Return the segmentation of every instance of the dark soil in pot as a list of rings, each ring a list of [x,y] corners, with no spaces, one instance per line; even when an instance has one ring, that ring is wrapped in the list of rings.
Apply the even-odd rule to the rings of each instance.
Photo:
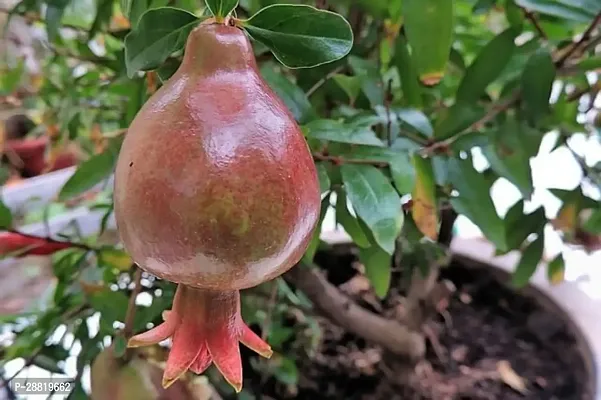
[[[285,399],[289,398],[323,400],[337,399],[384,400],[400,399],[405,400],[446,399],[501,400],[593,400],[589,393],[591,376],[577,344],[576,334],[562,316],[547,310],[531,297],[520,294],[503,284],[497,271],[491,268],[471,268],[456,260],[447,268],[443,269],[440,278],[452,281],[457,287],[446,313],[430,323],[426,362],[417,365],[420,390],[399,384],[398,376],[383,363],[381,349],[341,329],[324,319],[319,318],[323,336],[318,353],[310,357],[297,336],[286,344],[286,354],[295,357],[298,370],[298,386],[292,390],[273,378],[260,375],[251,365],[251,354],[243,349],[245,361],[245,389],[255,395],[257,399]],[[328,272],[328,279],[366,308],[389,317],[395,314],[394,308],[401,304],[400,273],[394,273],[392,288],[387,298],[381,301],[368,289],[366,279],[352,267],[357,261],[351,250],[317,254],[316,262]],[[526,390],[523,394],[511,388],[499,375],[499,363],[507,365],[526,383]]]

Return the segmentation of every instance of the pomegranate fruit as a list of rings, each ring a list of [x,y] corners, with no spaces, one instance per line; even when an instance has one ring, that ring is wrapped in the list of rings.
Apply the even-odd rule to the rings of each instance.
[[[114,197],[117,226],[126,249],[141,268],[159,277],[179,284],[171,311],[166,313],[164,323],[131,339],[129,346],[149,345],[172,337],[172,344],[162,382],[166,388],[189,369],[196,373],[202,372],[213,362],[236,391],[242,390],[242,374],[239,341],[264,357],[271,357],[272,349],[245,325],[240,315],[239,290],[251,287],[279,276],[299,261],[307,247],[317,223],[320,210],[320,192],[315,166],[301,131],[286,107],[260,76],[250,42],[242,29],[224,24],[211,22],[199,25],[189,35],[182,64],[174,76],[147,101],[132,123],[122,146],[116,168]]]

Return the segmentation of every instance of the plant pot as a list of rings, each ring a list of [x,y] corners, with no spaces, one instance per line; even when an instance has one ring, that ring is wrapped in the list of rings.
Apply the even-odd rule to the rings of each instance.
[[[510,294],[509,298],[522,298],[536,305],[542,310],[527,320],[533,330],[543,330],[543,335],[557,329],[563,329],[570,337],[570,348],[566,349],[566,358],[569,352],[580,360],[583,391],[583,398],[594,400],[601,398],[601,299],[596,299],[587,294],[576,282],[567,282],[554,286],[547,281],[545,264],[541,264],[537,272],[528,286],[520,290],[516,290],[510,285],[512,272],[520,258],[520,253],[511,253],[503,257],[494,257],[494,246],[483,240],[470,240],[455,238],[452,245],[453,264],[459,263],[463,267],[467,268],[469,272],[461,272],[467,276],[487,273]],[[322,239],[335,247],[352,246],[350,239],[344,231],[332,229],[332,224],[322,234]],[[474,343],[486,336],[485,329],[473,337]],[[523,398],[552,398],[544,396],[540,397],[531,394]],[[512,367],[518,371],[525,366],[518,364]],[[582,398],[560,395],[561,399]],[[340,273],[334,272],[334,279],[340,279]],[[459,325],[465,324],[461,317],[457,319]],[[332,265],[333,261],[327,260],[325,265]],[[476,326],[472,329],[479,331],[482,327]],[[552,327],[544,325],[551,320]],[[443,271],[443,279],[448,274]],[[336,266],[336,270],[340,270],[341,266]],[[504,395],[496,398],[508,398]],[[489,315],[494,311],[487,310]],[[596,286],[601,286],[601,281]],[[343,276],[343,280],[349,279]],[[517,347],[516,352],[521,351]]]
[[[58,170],[72,166],[77,163],[76,155],[71,151],[64,151],[59,154],[50,166],[46,159],[46,151],[50,140],[45,136],[34,139],[22,139],[8,140],[5,144],[5,151],[13,152],[20,160],[22,164],[15,166],[21,173],[25,177],[31,177],[38,176],[44,173]]]
[[[521,289],[518,293],[532,298],[549,313],[559,317],[568,327],[576,339],[577,349],[585,363],[588,376],[587,390],[590,399],[601,399],[601,297],[594,297],[585,291],[580,282],[574,281],[565,281],[558,285],[551,285],[546,276],[547,266],[545,262],[541,262],[527,287]],[[500,281],[508,285],[511,279],[511,275],[521,256],[519,252],[512,252],[503,256],[494,257],[495,247],[491,243],[483,239],[471,239],[456,237],[451,244],[451,249],[455,258],[467,266],[473,268],[486,268],[491,269]],[[598,276],[592,278],[591,286],[597,288],[601,287]]]

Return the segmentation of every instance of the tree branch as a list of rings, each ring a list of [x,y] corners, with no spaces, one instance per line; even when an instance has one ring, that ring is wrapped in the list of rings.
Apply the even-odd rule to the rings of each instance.
[[[340,72],[344,69],[345,65],[341,65],[337,67],[336,67],[325,76],[315,83],[312,87],[308,89],[306,93],[306,97],[309,97],[314,93],[328,80]]]
[[[124,323],[124,327],[121,333],[126,340],[127,341],[132,335],[134,330],[134,326],[136,310],[136,297],[140,294],[142,287],[141,283],[142,273],[142,269],[138,268],[134,263],[135,272],[133,277],[134,287],[130,295]],[[125,353],[123,355],[123,360],[127,361],[131,355],[130,349],[126,349]]]
[[[425,352],[425,345],[424,338],[418,333],[410,331],[407,327],[402,325],[395,321],[383,318],[361,307],[339,291],[336,287],[331,284],[314,268],[310,268],[304,265],[298,265],[284,275],[285,279],[303,292],[312,302],[317,309],[325,316],[344,329],[381,346],[392,353],[416,360],[422,358]]]

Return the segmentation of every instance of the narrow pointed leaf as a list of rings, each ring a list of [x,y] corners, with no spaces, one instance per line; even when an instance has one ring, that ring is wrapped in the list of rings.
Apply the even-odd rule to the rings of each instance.
[[[515,287],[522,287],[526,285],[535,272],[543,254],[544,246],[544,235],[542,232],[536,240],[535,240],[525,249],[519,262],[513,274],[512,283]]]
[[[591,214],[583,224],[582,228],[586,231],[593,234],[601,235],[601,208],[599,208],[591,213]]]
[[[276,72],[271,68],[267,66],[260,70],[262,76],[285,104],[298,122],[303,123],[307,122],[315,117],[315,112],[304,91],[282,74]]]
[[[465,160],[459,159],[449,159],[447,164],[448,172],[448,179],[459,193],[459,196],[451,198],[451,203],[454,209],[460,214],[464,215],[480,228],[486,237],[499,249],[503,251],[506,249],[505,231],[503,221],[498,215],[491,197],[490,192],[491,184],[486,180],[485,176],[475,170],[470,159]]]
[[[79,166],[75,172],[64,185],[61,190],[58,197],[61,202],[83,193],[92,188],[97,184],[108,177],[112,172],[116,163],[118,154],[123,138],[114,138],[105,151],[92,157],[81,164]]]
[[[313,236],[302,258],[302,261],[307,264],[311,264],[318,248],[320,243],[321,227],[326,214],[330,207],[330,194],[327,194],[325,198],[321,200],[320,216],[319,221],[317,227],[314,232]]]
[[[565,278],[565,262],[562,254],[560,253],[548,264],[547,269],[547,274],[549,282],[553,285],[559,284],[563,282]]]
[[[54,41],[58,33],[60,25],[61,20],[64,14],[66,8],[71,0],[49,0],[47,5],[45,15],[45,20],[48,39],[51,43]]]
[[[522,93],[527,117],[534,124],[549,111],[549,101],[551,94],[552,87],[556,74],[556,69],[550,52],[546,49],[541,49],[531,55],[524,69],[522,76]]]
[[[416,171],[408,152],[397,152],[392,154],[387,157],[391,174],[396,188],[400,194],[408,194],[414,191],[416,179]]]
[[[434,132],[434,137],[438,139],[445,139],[450,137],[469,128],[483,117],[486,113],[484,109],[474,104],[469,104],[457,103],[445,111],[438,120]]]
[[[331,184],[330,177],[329,179],[328,173],[324,164],[324,163],[319,162],[321,163],[316,163],[317,172],[320,185],[320,190],[322,194],[330,190]]]
[[[276,58],[284,65],[291,68],[302,68],[313,67],[337,60],[347,55],[353,45],[353,35],[350,25],[341,15],[305,5],[277,4],[263,8],[249,19],[242,22],[243,28],[247,30],[251,37],[260,42],[270,49]]]
[[[362,248],[370,247],[370,243],[357,220],[350,212],[348,208],[346,193],[343,191],[337,192],[336,211],[336,221],[341,224],[345,231],[349,234],[356,245]]]
[[[511,59],[516,47],[514,43],[515,32],[511,27],[498,35],[485,45],[477,57],[468,68],[459,86],[456,97],[458,102],[463,102],[467,103],[474,102],[482,96],[488,86],[499,77]]]
[[[391,255],[376,245],[368,248],[359,249],[359,256],[361,261],[365,267],[366,275],[373,287],[376,294],[381,298],[385,297],[390,286],[391,278],[391,267],[392,259]]]
[[[547,0],[516,0],[516,3],[520,6],[532,11],[535,11],[544,14],[570,20],[587,23],[593,20],[597,12],[601,11],[601,3],[595,0],[589,0],[582,6],[572,5],[569,1]]]
[[[355,101],[361,90],[361,81],[359,77],[355,76],[348,76],[340,74],[334,74],[333,79],[345,92],[350,99],[351,103]]]
[[[125,59],[128,76],[132,77],[138,71],[145,71],[158,68],[172,53],[183,48],[189,34],[201,20],[189,12],[179,9],[167,7],[148,10],[141,18],[136,29],[130,32],[125,39]]]
[[[547,221],[543,206],[533,212],[528,214],[524,214],[524,201],[520,200],[509,209],[504,219],[505,230],[506,234],[507,250],[519,249],[530,234],[542,232]]]
[[[381,74],[377,66],[374,62],[354,56],[350,56],[348,60],[351,67],[356,77],[359,77],[361,84],[361,89],[373,107],[384,105],[385,92],[383,87]]]
[[[420,111],[413,109],[395,109],[394,112],[400,120],[409,125],[421,133],[429,137],[433,136],[433,128],[428,118]]]
[[[3,201],[0,200],[0,229],[7,229],[11,227],[12,223],[12,213],[10,209],[5,205]]]
[[[429,159],[425,159],[417,154],[413,156],[413,162],[416,174],[416,181],[414,190],[412,194],[412,200],[413,204],[411,209],[414,222],[420,231],[427,237],[435,241],[438,236],[438,213],[436,201],[436,184],[432,164]]]
[[[229,15],[238,5],[238,0],[205,0],[206,5],[214,16],[219,20]]]
[[[436,85],[442,78],[445,71],[452,43],[454,18],[453,1],[447,0],[404,0],[402,6],[406,35],[412,50],[412,56],[421,81],[427,85]]]
[[[347,124],[334,120],[322,120],[314,120],[302,127],[307,137],[331,141],[335,142],[357,144],[375,146],[381,147],[384,146],[383,142],[377,137],[369,125],[355,125]]]
[[[375,167],[367,165],[348,165],[341,166],[341,173],[346,192],[357,214],[362,218],[373,233],[375,241],[389,254],[393,254],[395,247],[395,242],[401,230],[403,221],[403,215],[399,196],[384,174]]]
[[[407,48],[407,44],[404,36],[400,35],[397,38],[395,45],[395,55],[392,61],[398,70],[401,82],[401,87],[403,95],[403,100],[406,105],[410,107],[421,108],[422,106],[421,90],[419,82],[419,79],[416,68]]]

